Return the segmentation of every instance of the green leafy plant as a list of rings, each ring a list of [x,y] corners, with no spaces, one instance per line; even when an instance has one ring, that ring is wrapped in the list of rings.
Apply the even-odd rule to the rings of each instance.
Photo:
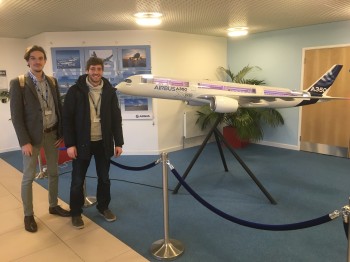
[[[3,91],[1,91],[0,94],[0,99],[2,103],[5,103],[9,101],[9,96],[10,98],[9,93],[9,91],[5,90]]]
[[[263,139],[263,125],[266,124],[273,127],[284,124],[283,116],[275,109],[271,108],[241,108],[240,106],[236,112],[228,113],[218,113],[211,110],[209,106],[206,105],[201,107],[199,111],[197,111],[198,116],[196,124],[200,125],[201,129],[205,129],[216,121],[218,117],[222,117],[221,123],[222,123],[226,126],[234,127],[240,139],[250,141],[258,141]],[[236,74],[235,74],[229,69],[223,67],[219,67],[218,70],[226,75],[227,79],[231,82],[257,85],[261,85],[265,84],[264,80],[260,80],[253,78],[245,78],[253,69],[261,70],[259,67],[247,65]]]

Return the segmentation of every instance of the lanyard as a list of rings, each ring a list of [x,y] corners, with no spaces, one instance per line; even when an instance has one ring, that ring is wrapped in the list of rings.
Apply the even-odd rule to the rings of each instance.
[[[99,112],[98,112],[100,107],[101,99],[101,92],[100,94],[97,102],[96,104],[92,94],[91,95],[91,90],[89,93],[89,98],[93,104],[96,114],[97,118],[99,116]]]
[[[47,108],[49,107],[48,102],[49,98],[48,89],[48,85],[46,79],[46,78],[44,75],[43,81],[45,84],[45,97],[42,90],[40,87],[39,82],[34,75],[30,72],[29,71],[29,76],[30,76],[36,88],[37,92],[38,92],[45,103]]]
[[[49,107],[48,102],[48,88],[47,83],[44,79],[45,85],[45,96],[44,96],[43,92],[38,83],[36,83],[37,92],[40,94],[43,100],[46,104],[47,108]]]

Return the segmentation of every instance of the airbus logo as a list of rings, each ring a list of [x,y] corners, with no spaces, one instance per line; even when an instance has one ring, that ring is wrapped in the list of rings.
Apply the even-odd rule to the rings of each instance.
[[[150,115],[148,114],[143,114],[139,115],[136,115],[136,118],[150,118]]]
[[[164,85],[157,85],[153,88],[156,90],[167,91],[176,91],[187,92],[187,88],[185,87],[179,87]]]

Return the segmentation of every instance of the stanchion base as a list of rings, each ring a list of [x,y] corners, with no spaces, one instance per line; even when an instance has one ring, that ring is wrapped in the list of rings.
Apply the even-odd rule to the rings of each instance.
[[[170,239],[167,244],[166,242],[165,244],[164,238],[153,243],[150,249],[151,254],[157,259],[160,260],[172,260],[183,254],[184,250],[184,248],[183,244],[179,241],[174,239]]]
[[[45,171],[41,171],[37,173],[35,177],[35,179],[40,179],[47,178],[48,177]]]
[[[85,198],[84,207],[89,207],[95,205],[97,202],[96,197],[88,196],[86,197]]]

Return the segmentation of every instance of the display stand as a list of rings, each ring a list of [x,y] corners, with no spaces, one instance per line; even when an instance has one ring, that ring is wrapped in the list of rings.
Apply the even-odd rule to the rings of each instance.
[[[211,129],[193,158],[186,170],[182,176],[183,179],[185,179],[189,173],[193,166],[205,147],[211,136],[214,134],[215,138],[224,168],[227,173],[228,170],[227,165],[223,151],[221,141],[224,143],[227,148],[232,154],[249,175],[264,194],[269,200],[273,204],[277,204],[277,203],[252,172],[244,162],[234,150],[232,147],[226,140],[221,133],[217,128],[217,127],[222,120],[223,113],[216,121]],[[179,182],[172,193],[176,194],[181,186]]]

